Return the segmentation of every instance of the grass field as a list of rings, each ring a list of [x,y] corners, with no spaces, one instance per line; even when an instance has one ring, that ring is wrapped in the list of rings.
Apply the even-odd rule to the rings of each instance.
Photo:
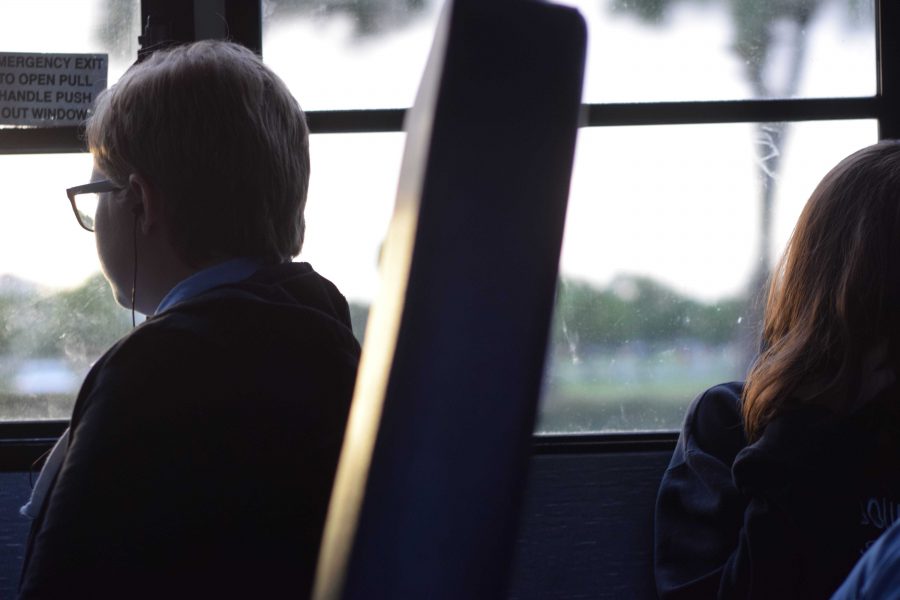
[[[651,430],[676,430],[680,428],[684,412],[693,398],[711,385],[742,378],[741,353],[733,346],[715,347],[684,344],[679,347],[654,349],[623,348],[594,351],[574,358],[564,353],[557,353],[551,358],[540,410],[537,431],[541,433],[600,432]]]

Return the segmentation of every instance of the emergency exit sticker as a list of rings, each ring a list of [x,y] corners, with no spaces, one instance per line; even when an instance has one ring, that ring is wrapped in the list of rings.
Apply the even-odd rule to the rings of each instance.
[[[25,126],[68,126],[81,124],[91,113],[92,104],[98,94],[107,86],[108,54],[0,53],[0,125]]]

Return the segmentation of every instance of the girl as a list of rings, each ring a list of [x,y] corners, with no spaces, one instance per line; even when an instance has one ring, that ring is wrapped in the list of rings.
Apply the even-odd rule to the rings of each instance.
[[[828,173],[810,197],[771,281],[764,320],[763,349],[744,384],[730,383],[714,387],[697,398],[689,408],[675,453],[662,481],[657,501],[655,543],[655,577],[661,598],[701,597],[826,598],[835,590],[869,544],[900,515],[900,387],[895,382],[895,368],[900,357],[900,143],[882,142],[854,153]]]

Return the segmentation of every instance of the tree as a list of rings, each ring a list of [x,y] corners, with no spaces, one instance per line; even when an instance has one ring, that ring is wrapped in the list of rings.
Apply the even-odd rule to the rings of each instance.
[[[656,345],[670,345],[681,340],[690,340],[716,346],[724,344],[734,339],[745,303],[740,299],[735,298],[709,303],[694,300],[648,277],[634,276],[619,276],[603,289],[586,282],[562,278],[558,287],[553,332],[553,343],[561,350],[587,349],[617,346],[629,343]]]

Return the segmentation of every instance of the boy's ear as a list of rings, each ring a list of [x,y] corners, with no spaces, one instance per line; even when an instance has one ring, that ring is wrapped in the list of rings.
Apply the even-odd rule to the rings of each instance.
[[[140,220],[141,231],[146,234],[153,228],[158,227],[162,222],[162,214],[163,208],[161,198],[155,188],[140,174],[134,173],[129,176],[128,183],[129,199],[133,202],[132,211]]]

